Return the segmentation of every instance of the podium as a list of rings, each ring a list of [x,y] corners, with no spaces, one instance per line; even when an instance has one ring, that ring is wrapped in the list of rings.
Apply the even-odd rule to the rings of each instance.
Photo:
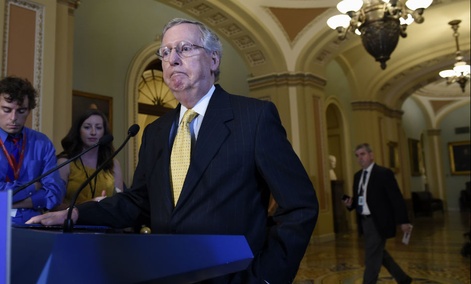
[[[10,213],[12,201],[11,191],[0,191],[0,284],[9,283],[10,277],[10,259],[11,237],[11,233],[10,229],[11,225],[11,217]]]
[[[152,235],[79,232],[72,233],[12,227],[11,232],[11,283],[66,283],[70,284],[117,283],[192,283],[228,274],[246,269],[254,257],[244,236],[220,235]]]

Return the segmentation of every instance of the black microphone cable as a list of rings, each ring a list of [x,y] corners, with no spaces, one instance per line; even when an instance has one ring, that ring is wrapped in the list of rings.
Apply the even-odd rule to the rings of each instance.
[[[25,184],[19,187],[14,190],[12,195],[16,194],[20,191],[26,188],[32,184],[40,180],[46,176],[59,169],[75,160],[91,150],[101,145],[104,145],[112,142],[113,140],[113,136],[108,134],[108,135],[103,136],[97,143],[85,150],[73,157],[67,160],[61,164],[53,168],[45,173]]]

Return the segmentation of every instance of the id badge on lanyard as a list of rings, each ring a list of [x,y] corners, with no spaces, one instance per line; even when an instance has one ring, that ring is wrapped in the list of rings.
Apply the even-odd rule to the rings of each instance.
[[[360,185],[360,189],[358,199],[358,205],[361,206],[365,205],[365,198],[364,194],[366,190],[366,185]]]

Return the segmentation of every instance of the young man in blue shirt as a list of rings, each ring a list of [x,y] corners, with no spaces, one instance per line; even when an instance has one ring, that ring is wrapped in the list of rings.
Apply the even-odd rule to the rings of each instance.
[[[9,190],[14,190],[55,167],[57,163],[54,146],[48,137],[44,134],[24,126],[28,116],[35,107],[37,92],[29,81],[15,77],[6,77],[0,81],[0,191]],[[55,171],[13,195],[13,201],[11,214],[13,223],[23,223],[32,217],[41,214],[46,210],[51,209],[60,204],[65,194],[65,186],[57,171]]]

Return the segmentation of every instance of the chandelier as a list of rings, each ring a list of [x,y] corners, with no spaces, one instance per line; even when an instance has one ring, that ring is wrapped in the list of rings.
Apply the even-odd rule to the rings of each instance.
[[[331,17],[326,21],[329,27],[338,31],[340,40],[345,39],[348,32],[352,32],[361,36],[362,42],[367,52],[375,58],[379,62],[383,71],[386,67],[386,62],[396,47],[400,36],[407,37],[406,29],[408,25],[414,22],[421,23],[424,21],[423,14],[424,10],[430,6],[433,0],[401,0],[343,0],[337,4],[337,8],[342,14]]]
[[[438,72],[440,76],[447,79],[447,84],[458,83],[464,94],[466,84],[470,77],[470,65],[465,62],[459,47],[459,35],[458,30],[461,20],[454,20],[449,22],[449,24],[453,30],[453,35],[455,39],[456,47],[455,59],[456,59],[453,69],[445,70]]]

